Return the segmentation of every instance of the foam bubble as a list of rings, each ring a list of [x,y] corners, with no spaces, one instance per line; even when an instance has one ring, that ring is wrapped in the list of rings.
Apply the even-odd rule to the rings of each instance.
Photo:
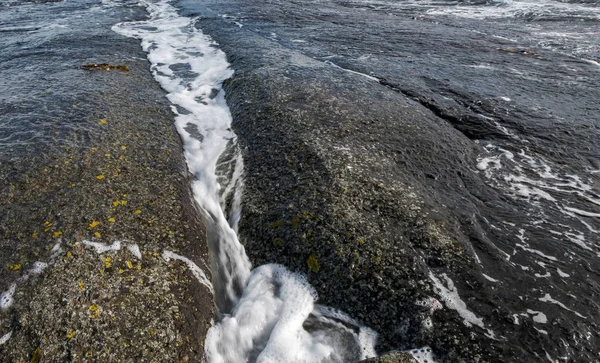
[[[109,245],[102,243],[85,240],[82,243],[87,246],[89,246],[95,249],[98,254],[100,254],[111,251],[117,251],[121,249],[121,241],[116,241]]]
[[[43,272],[48,266],[48,264],[44,262],[39,261],[35,261],[33,265],[28,271],[28,273],[39,274]]]
[[[9,332],[5,334],[1,337],[0,338],[0,345],[2,345],[6,343],[11,337],[13,333],[11,330],[10,332]]]
[[[528,309],[527,312],[528,314],[533,315],[532,318],[534,322],[538,323],[543,324],[547,323],[548,320],[545,314],[541,312]]]
[[[142,259],[142,255],[139,246],[136,244],[128,244],[127,247],[130,252],[137,258],[141,260]]]
[[[414,357],[417,362],[422,363],[434,363],[436,362],[434,358],[433,353],[430,347],[426,346],[419,349],[414,349],[409,351],[410,354]]]
[[[16,283],[14,283],[10,285],[9,289],[5,291],[0,294],[0,310],[4,310],[10,307],[14,303],[14,299],[13,296],[16,290]]]
[[[433,315],[433,312],[437,310],[441,310],[443,307],[441,303],[436,299],[432,297],[428,297],[428,298],[421,300],[415,301],[415,305],[426,307],[429,309],[429,313]]]

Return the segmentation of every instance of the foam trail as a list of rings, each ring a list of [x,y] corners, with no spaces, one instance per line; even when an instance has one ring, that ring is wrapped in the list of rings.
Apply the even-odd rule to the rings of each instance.
[[[224,53],[217,48],[217,44],[195,27],[195,19],[178,16],[178,11],[165,0],[157,2],[142,1],[151,16],[147,21],[120,23],[112,29],[123,35],[141,39],[142,46],[148,55],[154,77],[168,93],[167,97],[173,105],[176,127],[182,138],[189,171],[194,177],[192,188],[195,199],[204,215],[207,231],[216,304],[222,314],[222,320],[209,329],[205,344],[205,351],[209,362],[333,362],[356,361],[375,355],[376,332],[362,326],[342,313],[315,307],[317,294],[302,275],[292,273],[282,266],[273,264],[261,266],[251,271],[251,265],[236,235],[237,224],[241,211],[241,194],[243,183],[243,163],[236,136],[231,129],[232,117],[226,103],[222,83],[233,75]],[[189,263],[181,257],[165,250],[164,258],[175,258]],[[225,212],[229,205],[230,212],[228,221]]]
[[[236,136],[230,128],[232,119],[221,86],[222,82],[232,76],[233,72],[230,68],[225,55],[212,40],[194,27],[194,19],[179,16],[175,8],[165,1],[155,3],[143,2],[150,14],[149,21],[118,24],[112,29],[121,34],[142,39],[142,48],[148,53],[154,77],[168,93],[167,97],[174,105],[176,128],[182,137],[188,167],[194,178],[192,188],[195,198],[205,215],[211,249],[211,259],[217,303],[222,310],[227,310],[237,301],[239,292],[243,289],[250,274],[250,264],[243,247],[239,242],[235,233],[229,225],[221,205],[219,196],[221,187],[217,179],[217,163],[230,142],[235,142]]]
[[[205,286],[213,293],[213,288],[211,283],[205,274],[203,270],[198,267],[194,262],[186,257],[177,254],[170,251],[164,250],[162,256],[166,261],[170,261],[171,259],[175,260],[179,260],[187,265],[189,269],[199,282]]]

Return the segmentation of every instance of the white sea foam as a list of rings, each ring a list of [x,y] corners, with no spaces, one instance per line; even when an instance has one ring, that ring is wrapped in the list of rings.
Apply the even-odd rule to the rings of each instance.
[[[28,271],[28,273],[35,274],[39,274],[43,272],[48,266],[48,264],[44,262],[39,261],[35,261],[33,265]]]
[[[490,281],[496,283],[494,282],[498,282],[498,280],[491,277],[485,274],[482,274],[484,278],[485,278]]]
[[[540,155],[533,154],[525,146],[521,151],[513,153],[508,157],[505,149],[489,143],[484,148],[485,153],[478,158],[477,165],[491,185],[506,192],[511,197],[520,201],[527,201],[531,207],[526,213],[531,217],[523,221],[523,225],[546,231],[550,235],[548,244],[566,246],[563,242],[569,242],[576,247],[567,249],[567,253],[582,254],[581,250],[597,252],[600,246],[597,242],[598,222],[600,215],[597,211],[600,203],[593,178],[586,175],[575,175],[565,170],[564,166],[554,164]],[[518,235],[522,242],[515,245],[525,251],[538,255],[552,261],[558,261],[558,257],[539,251],[545,247],[541,245],[530,245]],[[572,221],[569,225],[553,223],[551,215],[557,213],[561,214]],[[536,277],[549,277],[546,273]],[[573,206],[572,203],[577,203],[577,207]],[[521,229],[520,234],[526,233]]]
[[[53,247],[50,252],[51,256],[51,260],[55,258],[62,253],[61,243],[59,242],[53,246]]]
[[[575,208],[569,207],[565,207],[565,210],[572,212],[579,215],[589,217],[593,217],[600,218],[600,213],[596,213],[582,210]]]
[[[470,4],[451,6],[441,6],[428,10],[426,14],[433,15],[449,15],[463,18],[478,19],[490,19],[513,18],[524,17],[529,18],[533,17],[540,18],[554,17],[557,13],[561,16],[585,17],[591,19],[600,19],[600,9],[594,6],[582,4],[562,3],[562,2],[543,0],[505,0],[500,4],[494,7],[488,4],[482,5],[474,5]],[[427,5],[432,3],[425,2]]]
[[[8,308],[13,304],[14,300],[13,296],[16,290],[16,283],[12,283],[9,288],[9,289],[5,291],[0,294],[0,310],[4,310]]]
[[[460,297],[453,281],[444,273],[442,276],[445,280],[445,284],[430,271],[429,278],[434,282],[434,287],[437,293],[448,308],[457,311],[459,315],[463,318],[463,322],[465,326],[470,327],[474,325],[486,330],[487,336],[494,339],[495,333],[491,330],[486,328],[482,318],[477,317],[471,310],[469,310],[466,304]]]
[[[100,254],[111,251],[117,251],[121,249],[121,241],[116,241],[114,242],[110,245],[103,243],[84,240],[82,243],[87,246],[94,248],[97,253]]]
[[[140,249],[138,245],[128,240],[124,240],[122,241],[118,240],[109,245],[104,243],[85,240],[81,242],[87,246],[91,247],[95,249],[96,253],[100,254],[112,251],[118,251],[124,246],[137,258],[141,260],[142,256]]]
[[[572,312],[579,317],[584,319],[588,319],[586,317],[579,313],[569,308],[564,304],[559,301],[552,298],[550,294],[547,293],[542,297],[537,300],[544,302],[555,304],[568,311]]]
[[[5,334],[1,337],[0,338],[0,345],[2,345],[6,343],[11,337],[13,332],[11,331]]]
[[[420,363],[435,363],[436,361],[434,358],[431,348],[426,346],[422,348],[410,350],[409,353]]]
[[[14,301],[14,295],[16,291],[17,285],[29,279],[30,275],[34,274],[35,275],[41,274],[49,265],[49,263],[39,261],[35,261],[32,265],[23,275],[18,278],[10,285],[8,289],[0,294],[0,310],[4,310],[8,308],[13,305]],[[53,253],[50,259],[50,264],[53,260],[57,256]],[[57,246],[61,246],[58,243],[53,250],[57,249],[58,250]]]
[[[441,310],[443,307],[441,303],[436,299],[432,297],[428,297],[428,298],[421,300],[416,301],[415,304],[416,305],[425,307],[429,309],[429,314],[433,314],[433,312],[437,310]]]
[[[210,329],[206,342],[208,358],[210,362],[238,362],[247,361],[248,357],[253,357],[256,362],[299,362],[344,361],[344,346],[337,346],[335,341],[321,330],[310,332],[303,329],[302,325],[312,314],[320,323],[328,323],[349,335],[353,333],[341,323],[332,323],[335,316],[323,314],[324,310],[316,310],[317,314],[313,314],[316,292],[301,275],[293,274],[280,265],[264,265],[254,269],[242,296],[235,308],[217,325]],[[367,334],[364,338],[364,353],[359,359],[365,358],[374,352],[374,340],[372,335]],[[348,323],[347,317],[340,322]]]
[[[303,276],[291,273],[279,265],[267,265],[251,270],[249,261],[235,231],[241,208],[241,196],[243,163],[237,145],[237,139],[231,128],[231,114],[226,104],[222,83],[233,74],[224,54],[213,40],[195,27],[196,19],[179,16],[176,9],[166,1],[152,2],[142,0],[150,15],[150,20],[117,24],[113,29],[120,34],[141,39],[142,47],[148,54],[154,77],[167,92],[176,116],[176,127],[182,138],[188,167],[194,177],[192,188],[195,199],[205,216],[211,256],[211,263],[216,302],[223,315],[222,320],[210,328],[205,343],[205,351],[210,362],[292,362],[357,361],[374,354],[375,332],[360,325],[339,311],[334,316],[315,306],[316,293]],[[164,258],[177,258],[187,263],[184,257],[165,251]],[[225,216],[226,202],[232,197],[229,220]],[[221,156],[231,154],[233,149],[234,156],[219,164]],[[315,327],[308,332],[303,326],[308,322]]]
[[[128,250],[137,258],[141,260],[142,259],[142,255],[139,246],[136,244],[128,244],[127,247]]]
[[[528,314],[533,315],[532,318],[534,322],[538,323],[543,324],[547,323],[548,320],[545,314],[541,312],[528,309],[527,312]]]
[[[374,81],[379,82],[379,79],[370,75],[359,72],[341,67],[332,62],[328,60],[326,60],[325,63],[330,65],[334,67],[345,71],[351,73],[367,78]]]

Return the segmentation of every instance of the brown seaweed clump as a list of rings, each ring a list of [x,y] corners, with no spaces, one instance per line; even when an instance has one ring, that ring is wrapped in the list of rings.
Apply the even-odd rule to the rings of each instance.
[[[129,71],[129,67],[125,65],[113,65],[106,63],[87,63],[89,64],[82,65],[81,68],[87,70],[103,70],[107,71],[114,70],[120,70],[124,72],[128,72]]]

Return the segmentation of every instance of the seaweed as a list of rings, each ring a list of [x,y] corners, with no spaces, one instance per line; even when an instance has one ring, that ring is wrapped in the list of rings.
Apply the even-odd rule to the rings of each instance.
[[[128,66],[124,65],[113,65],[106,63],[99,63],[101,64],[94,63],[90,63],[88,64],[82,65],[81,68],[87,70],[104,70],[109,71],[114,69],[115,70],[119,70],[124,72],[128,72],[129,70]]]

